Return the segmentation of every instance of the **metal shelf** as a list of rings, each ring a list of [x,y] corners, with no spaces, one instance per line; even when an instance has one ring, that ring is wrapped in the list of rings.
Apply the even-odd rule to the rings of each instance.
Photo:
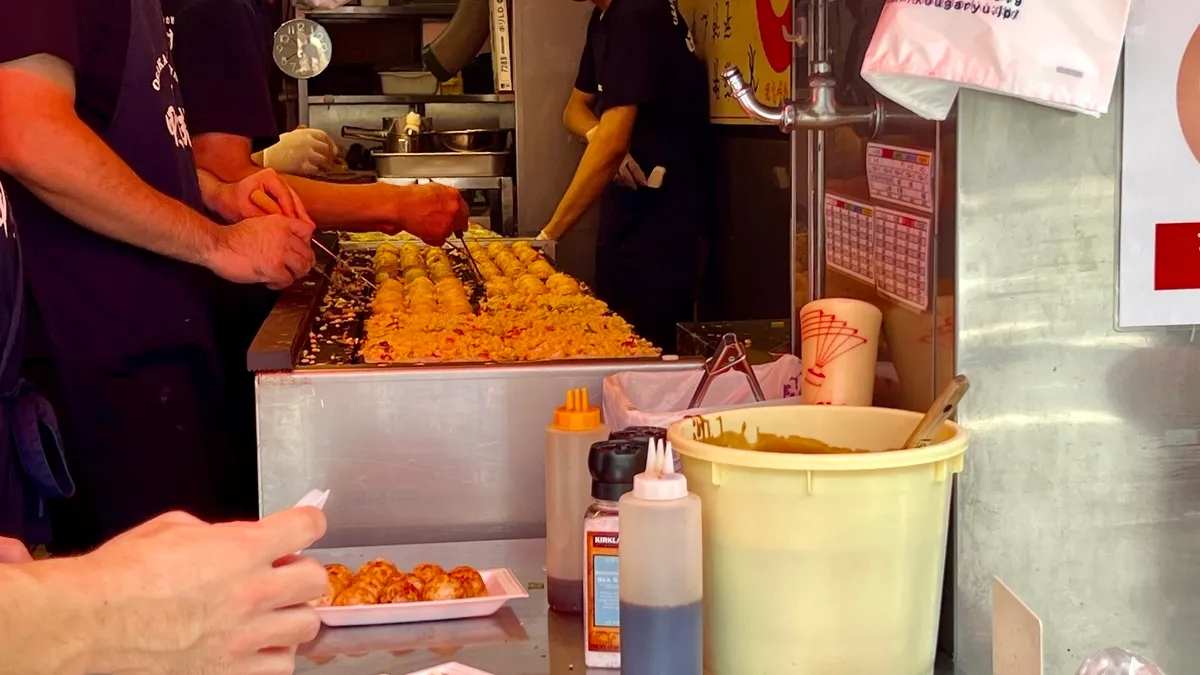
[[[310,95],[307,99],[308,105],[392,105],[431,103],[510,103],[515,100],[512,93],[504,94],[456,95]]]
[[[345,6],[328,10],[315,10],[304,13],[303,17],[317,21],[349,21],[420,16],[452,16],[457,9],[457,2],[431,1],[419,1],[389,6]]]

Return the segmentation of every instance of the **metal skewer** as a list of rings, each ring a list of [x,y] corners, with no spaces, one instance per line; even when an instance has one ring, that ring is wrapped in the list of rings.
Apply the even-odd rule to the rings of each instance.
[[[373,290],[378,290],[377,286],[360,273],[357,269],[327,247],[314,237],[310,241],[324,252],[332,257],[335,263],[345,266],[353,275]],[[282,214],[282,208],[262,190],[254,190],[250,196],[251,202],[261,209],[269,214],[276,215]],[[323,271],[317,270],[324,276],[332,281],[331,277]]]
[[[468,247],[464,236],[462,232],[457,232],[456,235],[457,239],[461,242],[464,253],[468,260],[477,280],[482,285],[484,282],[480,269],[473,255]]]

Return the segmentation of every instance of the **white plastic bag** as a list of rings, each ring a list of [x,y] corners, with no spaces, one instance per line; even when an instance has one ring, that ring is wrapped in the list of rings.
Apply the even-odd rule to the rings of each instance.
[[[1081,666],[1075,675],[1165,675],[1159,668],[1144,658],[1119,648],[1113,647],[1101,651],[1091,657]]]
[[[1132,0],[887,0],[861,69],[863,78],[884,96],[927,119],[945,120],[961,86],[1021,98],[1029,101],[1097,117],[1108,111]]]
[[[721,409],[777,404],[784,398],[799,405],[802,369],[801,360],[789,353],[771,363],[753,367],[767,403],[755,404],[746,376],[736,371],[727,372],[714,379],[699,409],[686,409],[702,378],[703,370],[671,372],[622,372],[604,377],[602,411],[606,425],[615,432],[635,425],[665,428],[689,415],[703,414]]]

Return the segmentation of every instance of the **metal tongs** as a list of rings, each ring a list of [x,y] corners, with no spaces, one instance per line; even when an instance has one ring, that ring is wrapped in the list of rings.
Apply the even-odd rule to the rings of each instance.
[[[323,244],[314,236],[310,241],[324,252],[332,257],[336,264],[344,266],[357,278],[373,290],[378,290],[376,285],[359,272],[356,268]],[[276,215],[282,214],[282,208],[262,190],[258,189],[253,191],[250,196],[251,201],[256,206],[269,214]],[[332,282],[328,274],[318,268],[315,269]]]
[[[696,408],[702,402],[715,378],[731,370],[740,371],[746,376],[753,396],[756,402],[764,402],[766,398],[754,372],[749,363],[744,346],[733,333],[727,333],[721,339],[713,356],[705,362],[704,372],[697,388],[689,404],[688,409]]]
[[[477,262],[474,257],[469,248],[462,232],[456,232],[456,237],[462,245],[463,252],[468,260],[478,282],[482,285],[484,280]]]

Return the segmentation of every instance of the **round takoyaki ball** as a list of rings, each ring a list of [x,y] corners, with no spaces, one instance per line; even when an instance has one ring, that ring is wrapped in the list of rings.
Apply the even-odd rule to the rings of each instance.
[[[355,574],[345,566],[340,564],[325,565],[328,583],[326,593],[312,604],[319,607],[330,606],[336,596],[352,585],[355,579]]]
[[[375,271],[375,281],[376,285],[382,284],[384,282],[389,279],[400,278],[401,274],[400,268],[396,266],[387,266],[378,268]]]
[[[430,303],[415,303],[410,307],[409,312],[414,315],[430,315],[438,313],[436,304]]]
[[[466,597],[483,597],[488,595],[486,584],[478,571],[471,567],[467,566],[460,566],[453,569],[449,574],[453,578],[460,582],[466,593]]]
[[[485,281],[489,281],[502,276],[501,270],[493,263],[481,263],[479,265],[480,274]]]
[[[546,260],[536,260],[528,266],[528,271],[541,279],[545,280],[556,274],[553,268]]]
[[[500,254],[509,252],[509,246],[502,242],[493,242],[487,246],[487,253],[494,258]]]
[[[381,604],[391,604],[417,602],[421,600],[421,593],[411,584],[402,577],[394,577],[380,594],[378,602]]]
[[[519,248],[514,245],[514,252],[517,258],[524,263],[529,264],[538,259],[539,253],[535,250],[527,245]]]
[[[432,563],[422,563],[413,568],[412,573],[426,583],[431,579],[440,574],[445,574],[445,570],[440,565]]]
[[[401,261],[399,255],[392,250],[385,250],[381,248],[373,258],[372,263],[374,267],[379,267],[389,265],[399,265]]]
[[[351,606],[376,604],[381,589],[376,588],[370,584],[358,584],[356,583],[335,596],[332,602],[332,606]]]
[[[393,576],[398,573],[398,569],[394,564],[387,560],[382,558],[376,558],[361,565],[358,570],[358,581],[373,578],[379,578],[385,583]]]
[[[461,599],[467,597],[465,589],[460,581],[443,572],[427,580],[421,598],[426,601],[435,601]]]
[[[514,289],[512,281],[506,277],[496,277],[485,282],[485,287],[487,294],[492,297],[500,297],[512,293]]]
[[[413,267],[405,270],[402,277],[405,282],[412,282],[418,279],[425,278],[428,276],[426,270],[417,267]]]
[[[396,576],[392,578],[392,583],[401,580],[406,582],[414,587],[419,593],[423,590],[425,583],[421,578],[412,573],[400,571]]]

